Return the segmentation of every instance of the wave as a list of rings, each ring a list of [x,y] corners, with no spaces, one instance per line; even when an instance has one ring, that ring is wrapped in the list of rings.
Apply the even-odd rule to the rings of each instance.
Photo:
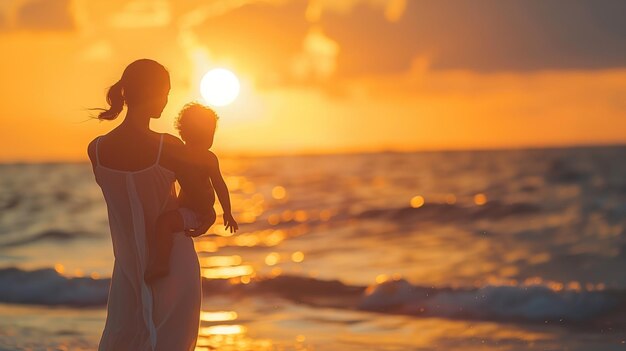
[[[87,277],[67,277],[60,274],[53,268],[47,268],[28,271],[14,267],[0,268],[0,302],[11,303],[51,305],[64,305],[80,307],[106,305],[110,279],[95,279]]]
[[[557,322],[563,324],[589,325],[600,324],[623,325],[626,315],[626,291],[579,291],[569,290],[555,291],[543,285],[523,286],[487,286],[480,288],[430,288],[413,285],[403,279],[391,280],[370,286],[347,285],[337,280],[322,280],[301,276],[281,275],[257,279],[247,284],[233,284],[225,279],[203,279],[203,291],[205,296],[224,295],[235,298],[239,296],[278,296],[294,302],[317,306],[369,311],[381,313],[410,315],[418,317],[434,317],[456,319],[536,323]],[[78,307],[91,306],[106,306],[110,278],[95,279],[86,277],[67,277],[50,268],[29,271],[14,267],[0,268],[0,302],[47,305],[62,305]]]
[[[454,204],[432,203],[427,203],[418,208],[408,207],[377,209],[368,210],[360,213],[356,217],[368,219],[384,219],[406,221],[415,221],[448,222],[452,221],[459,222],[477,220],[483,219],[496,220],[511,216],[521,216],[541,213],[542,209],[538,206],[530,203],[518,203],[508,204],[497,201],[491,201],[481,206],[472,206],[468,207]]]
[[[30,237],[4,243],[0,243],[0,247],[9,247],[25,245],[44,240],[61,241],[65,241],[82,238],[97,238],[94,234],[83,232],[71,232],[60,230],[55,230],[53,229],[44,231]]]
[[[359,308],[374,311],[392,311],[405,314],[451,318],[504,321],[544,322],[570,322],[579,323],[588,322],[609,314],[618,306],[624,307],[624,293],[601,291],[576,291],[572,290],[556,291],[542,285],[522,286],[488,286],[470,289],[434,288],[425,288],[412,285],[404,279],[388,281],[371,288],[360,302]]]
[[[17,207],[20,203],[21,203],[22,199],[20,196],[14,195],[0,202],[0,210],[10,210]]]
[[[455,204],[428,202],[417,208],[409,206],[381,208],[372,208],[353,214],[347,209],[339,211],[329,220],[309,219],[306,223],[311,226],[339,224],[356,219],[371,220],[379,220],[393,222],[399,222],[403,224],[422,223],[452,223],[463,224],[474,221],[483,220],[496,221],[514,217],[528,216],[542,214],[545,210],[540,206],[529,202],[506,203],[496,200],[492,200],[480,206],[471,206]],[[275,229],[285,229],[301,223],[294,219],[282,221],[271,226]],[[266,224],[262,221],[247,225],[250,230],[266,229]]]
[[[571,163],[574,163],[570,160],[562,158],[558,158],[549,162],[549,166],[545,175],[546,180],[552,183],[562,183],[566,184],[573,183],[580,183],[588,180],[591,176],[590,174],[578,169]]]

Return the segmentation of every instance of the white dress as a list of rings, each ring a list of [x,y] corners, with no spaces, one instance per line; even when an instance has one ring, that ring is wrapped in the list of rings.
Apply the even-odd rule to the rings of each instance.
[[[199,261],[193,245],[193,239],[182,232],[175,233],[171,252],[169,274],[150,285],[146,285],[143,278],[147,260],[146,235],[153,235],[155,222],[160,213],[178,208],[174,183],[175,173],[159,165],[163,139],[162,134],[157,159],[153,165],[138,171],[122,171],[102,166],[99,161],[98,152],[99,136],[96,142],[96,164],[94,172],[96,181],[101,188],[106,201],[115,260],[108,297],[106,322],[99,345],[98,351],[194,351],[197,339],[200,320],[201,296],[201,282]]]

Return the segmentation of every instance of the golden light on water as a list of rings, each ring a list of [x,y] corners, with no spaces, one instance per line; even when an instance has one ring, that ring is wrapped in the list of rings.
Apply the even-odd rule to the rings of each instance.
[[[332,214],[330,210],[325,209],[325,210],[320,211],[319,217],[321,221],[327,221],[331,218]]]
[[[283,199],[286,197],[286,190],[284,187],[280,186],[275,186],[272,190],[272,196],[273,198],[278,200]]]
[[[231,256],[219,256],[201,257],[199,258],[201,266],[205,267],[220,266],[234,266],[239,265],[243,262],[241,256],[237,255]]]
[[[580,283],[576,281],[571,281],[573,282],[569,282],[567,285],[568,290],[581,291],[582,289],[582,287]]]
[[[229,335],[242,334],[246,332],[246,327],[242,325],[217,325],[213,326],[200,328],[199,335],[203,336],[216,335]]]
[[[378,274],[380,275],[376,276],[375,280],[377,284],[380,284],[388,280],[389,279],[387,275],[385,274]]]
[[[410,202],[411,207],[416,208],[422,207],[424,205],[425,201],[423,197],[418,195],[412,198]]]
[[[296,212],[295,210],[294,217],[295,221],[300,222],[304,222],[308,220],[308,216],[305,210],[297,210]]]
[[[280,223],[280,215],[275,214],[271,214],[273,215],[268,216],[268,220],[267,218],[268,224],[273,225],[278,225],[276,224]]]
[[[233,72],[223,68],[217,68],[209,71],[202,78],[200,85],[201,94],[206,101],[211,105],[218,106],[224,106],[233,102],[239,94],[240,90],[240,84],[239,80]]]
[[[236,312],[232,311],[217,311],[213,312],[205,311],[201,311],[200,318],[203,321],[212,322],[225,321],[229,321],[236,320],[238,316]]]
[[[195,351],[222,350],[250,350],[267,351],[281,349],[276,347],[271,339],[264,339],[252,338],[247,335],[248,329],[246,326],[238,324],[220,324],[212,326],[200,327]],[[218,317],[223,313],[222,317],[229,318],[237,315],[235,312],[216,312]]]
[[[280,258],[280,255],[274,251],[266,256],[265,261],[266,265],[271,266],[275,265],[279,262]]]
[[[58,263],[57,262],[54,266],[55,271],[60,274],[63,274],[64,272],[64,266],[62,264]]]
[[[291,256],[292,261],[295,262],[302,262],[304,259],[304,253],[301,251],[295,251]]]
[[[242,265],[241,266],[227,267],[202,268],[202,277],[210,279],[226,279],[230,278],[243,276],[252,274],[254,271],[251,265]]]
[[[259,236],[250,234],[241,234],[243,235],[236,236],[234,239],[236,245],[239,246],[251,247],[255,246],[259,244],[261,240],[260,240]]]
[[[225,240],[221,246],[227,245],[233,245],[240,246],[251,247],[259,245],[268,246],[275,246],[279,244],[287,237],[287,233],[283,230],[264,229],[266,230],[255,231],[248,233],[243,234],[239,234],[231,238],[220,238]]]
[[[457,200],[456,196],[453,194],[448,194],[447,196],[446,194],[445,200],[446,204],[451,205],[455,204]]]
[[[488,200],[486,195],[482,193],[481,193],[474,195],[474,203],[479,206],[485,205],[486,204]]]
[[[195,240],[194,243],[195,250],[198,252],[215,252],[218,250],[218,246],[215,242],[203,240],[203,241],[199,240]]]
[[[284,210],[281,215],[281,219],[286,222],[293,220],[294,216],[294,212],[290,210]]]
[[[285,239],[286,235],[286,233],[282,230],[274,230],[276,231],[272,231],[267,235],[266,235],[263,241],[267,246],[275,246],[279,244]]]
[[[244,193],[249,194],[251,194],[255,192],[256,190],[256,188],[252,182],[248,181],[244,183],[243,183],[241,187],[241,189]]]
[[[242,255],[200,256],[203,277],[213,279],[226,279],[225,283],[236,285],[254,283],[255,279],[272,278],[294,272],[308,277],[317,278],[321,275],[318,271],[310,269],[310,264],[300,264],[305,258],[306,246],[286,247],[279,246],[286,240],[307,233],[317,225],[328,227],[329,223],[321,223],[337,215],[338,211],[334,208],[319,208],[315,209],[292,206],[276,206],[288,197],[291,201],[295,193],[287,192],[283,186],[275,185],[264,187],[243,177],[233,177],[231,181],[241,187],[233,198],[233,208],[239,214],[245,212],[249,213],[251,221],[257,221],[258,227],[253,230],[233,235],[216,230],[213,236],[202,238],[197,241],[208,241],[204,244],[198,244],[208,251],[220,251],[225,248],[237,250],[236,246],[257,247],[260,251],[253,250],[247,251]],[[262,350],[261,341],[250,336],[245,328],[253,328],[242,321],[234,311],[217,311],[215,312],[202,312],[201,319],[205,323],[199,337],[198,348],[208,350],[225,348],[221,345],[237,345],[232,349],[251,349]],[[425,207],[425,197],[429,196],[429,203],[445,204],[452,205],[458,203],[482,206],[488,202],[486,193],[475,192],[468,195],[454,194],[452,189],[435,194],[425,193],[410,194],[402,200],[413,208]],[[493,268],[493,279],[498,279],[497,285],[523,286],[540,284],[554,291],[562,291],[586,289],[590,291],[596,287],[588,284],[573,282],[552,282],[533,279],[518,281],[511,279],[502,282],[502,279],[516,276],[518,268],[511,265],[503,265]],[[374,273],[368,279],[374,278],[375,284],[368,287],[366,293],[372,293],[380,283],[385,288],[393,289],[395,284],[386,284],[403,278],[400,274],[382,270]],[[551,259],[544,251],[530,255],[522,253],[522,257],[527,257],[528,262],[533,264],[544,263]],[[427,258],[433,263],[446,262],[450,257],[449,252],[429,252],[434,256]],[[290,342],[309,342],[309,338],[299,337],[294,334]],[[485,278],[475,280],[474,284],[479,288],[485,286]],[[248,189],[249,195],[243,193],[243,187]],[[242,325],[227,325],[230,323],[242,323]],[[490,267],[488,261],[483,267]],[[280,224],[280,229],[272,226]],[[356,181],[356,185],[363,185]],[[319,270],[325,272],[324,267]]]

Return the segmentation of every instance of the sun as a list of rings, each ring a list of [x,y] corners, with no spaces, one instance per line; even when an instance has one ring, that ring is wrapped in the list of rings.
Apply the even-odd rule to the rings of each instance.
[[[239,94],[240,90],[240,82],[234,73],[229,70],[222,68],[216,68],[207,72],[203,77],[200,83],[200,91],[202,96],[210,105],[219,106],[224,106],[233,102]]]

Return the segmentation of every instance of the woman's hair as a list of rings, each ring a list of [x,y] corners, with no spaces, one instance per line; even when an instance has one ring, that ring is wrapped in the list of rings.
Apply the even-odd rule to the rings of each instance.
[[[110,107],[104,110],[98,115],[98,119],[103,120],[114,120],[122,111],[125,104],[129,106],[137,102],[153,97],[163,90],[169,87],[170,82],[169,78],[169,74],[165,67],[153,60],[147,59],[140,59],[133,62],[126,67],[122,75],[121,79],[110,87],[106,96],[106,100]]]
[[[175,123],[176,128],[183,139],[190,134],[186,132],[194,130],[200,125],[209,127],[211,132],[215,133],[216,124],[219,117],[213,109],[199,103],[193,102],[187,104],[182,108],[177,117]]]

